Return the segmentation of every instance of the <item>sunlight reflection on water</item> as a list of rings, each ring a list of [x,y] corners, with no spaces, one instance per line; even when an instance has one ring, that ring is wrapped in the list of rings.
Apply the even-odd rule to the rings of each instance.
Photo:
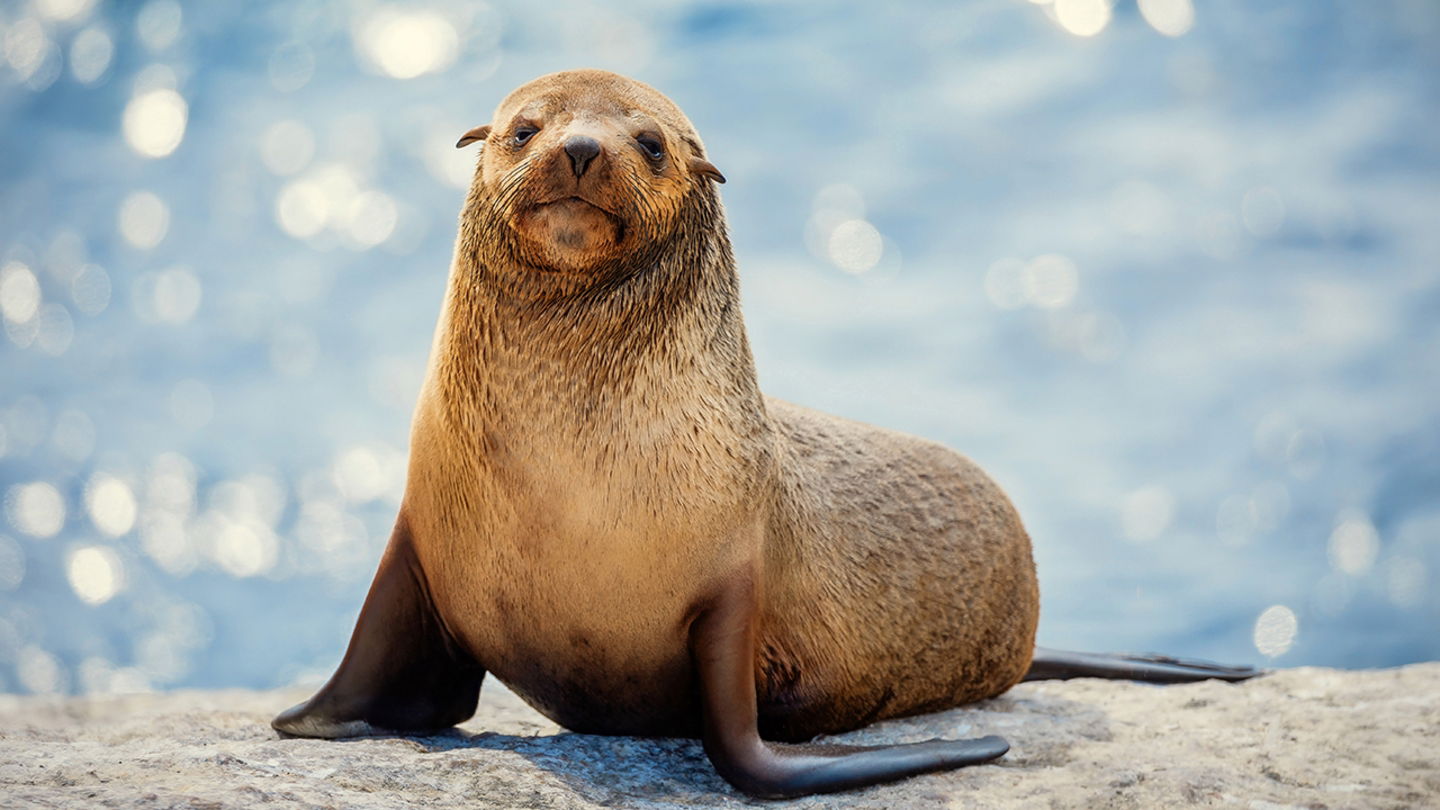
[[[0,689],[41,692],[274,684],[330,665],[340,650],[404,489],[406,425],[420,381],[459,207],[477,159],[452,145],[517,83],[551,69],[591,64],[638,74],[682,102],[731,181],[724,188],[762,384],[775,395],[941,440],[977,458],[1010,490],[1034,536],[1046,598],[1042,641],[1068,647],[1141,648],[1288,664],[1384,665],[1440,655],[1440,554],[1437,287],[1440,248],[1433,222],[1438,9],[1421,1],[1380,6],[1163,0],[1040,0],[939,9],[898,5],[835,15],[815,7],[515,5],[437,1],[414,6],[301,3],[240,12],[220,5],[37,0],[0,9],[0,177],[0,349],[6,384],[0,391]]]

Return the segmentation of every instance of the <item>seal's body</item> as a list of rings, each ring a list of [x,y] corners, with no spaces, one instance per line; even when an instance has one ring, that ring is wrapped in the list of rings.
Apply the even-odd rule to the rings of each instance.
[[[757,568],[761,583],[756,679],[761,733],[772,739],[796,740],[858,727],[878,719],[954,706],[1000,693],[1024,676],[1033,650],[1038,598],[1027,538],[1004,496],[974,465],[941,446],[770,400],[741,424],[722,424],[740,411],[730,407],[705,419],[715,429],[696,435],[693,420],[726,400],[722,391],[708,390],[674,418],[660,417],[640,432],[607,422],[580,434],[552,425],[536,443],[512,434],[499,440],[509,461],[502,477],[491,472],[495,452],[429,468],[441,473],[408,493],[405,511],[439,611],[464,648],[536,708],[565,727],[582,732],[698,736],[700,729],[687,637],[698,599],[736,569]],[[456,509],[454,492],[478,492],[504,509]],[[417,429],[414,445],[466,446],[455,433],[423,438]],[[748,460],[728,447],[760,450]],[[616,470],[617,451],[633,460]]]
[[[767,400],[779,446],[778,500],[764,534],[764,591],[760,623],[762,687],[761,728],[784,740],[855,728],[878,719],[952,707],[999,694],[1023,678],[1034,650],[1039,598],[1029,540],[1013,507],[1000,489],[973,462],[935,443],[838,418],[772,399]]]
[[[1031,673],[1039,598],[1028,539],[1007,497],[973,463],[942,446],[762,397],[739,311],[737,277],[714,182],[723,182],[683,113],[653,88],[598,70],[548,75],[520,88],[500,105],[492,124],[469,131],[459,144],[486,141],[462,217],[456,256],[413,426],[410,471],[397,524],[341,667],[317,696],[277,717],[275,727],[290,734],[325,737],[441,728],[470,717],[487,670],[552,719],[573,730],[596,733],[701,736],[720,774],[755,795],[778,796],[835,790],[993,759],[1008,747],[998,737],[879,748],[763,744],[761,738],[792,741],[996,695]],[[1051,659],[1045,675],[1097,674],[1111,664]]]

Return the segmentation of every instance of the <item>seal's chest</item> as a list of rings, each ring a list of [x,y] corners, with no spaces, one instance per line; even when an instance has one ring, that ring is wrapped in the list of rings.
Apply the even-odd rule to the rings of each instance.
[[[636,556],[644,542],[620,543],[613,538],[612,556],[602,553],[603,541],[552,547],[509,558],[505,577],[492,580],[486,625],[476,654],[494,674],[539,711],[570,729],[598,733],[659,734],[689,733],[674,724],[693,715],[687,642],[688,612],[694,595],[679,586],[685,580],[674,562],[657,558],[647,567],[619,560]]]

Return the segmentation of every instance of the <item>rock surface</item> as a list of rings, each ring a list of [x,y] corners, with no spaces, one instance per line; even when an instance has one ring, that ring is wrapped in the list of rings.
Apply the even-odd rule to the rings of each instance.
[[[1000,733],[1012,742],[1012,752],[996,763],[842,794],[773,803],[751,802],[717,778],[696,741],[600,737],[565,733],[493,683],[487,683],[477,717],[458,730],[437,736],[332,742],[281,738],[267,726],[271,715],[305,696],[307,690],[229,691],[81,698],[0,697],[0,807],[250,808],[255,807],[395,808],[425,807],[530,808],[646,808],[763,806],[817,808],[1167,807],[1195,805],[1265,809],[1440,807],[1440,668],[1440,662],[1379,671],[1285,670],[1239,686],[1215,682],[1166,687],[1089,680],[1023,685],[978,706],[877,725],[836,739],[867,743]]]

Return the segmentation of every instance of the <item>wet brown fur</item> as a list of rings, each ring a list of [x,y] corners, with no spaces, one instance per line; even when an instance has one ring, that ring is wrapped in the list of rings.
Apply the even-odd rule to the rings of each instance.
[[[708,596],[739,576],[758,581],[760,615],[756,677],[762,734],[791,741],[994,696],[1020,680],[1033,653],[1038,597],[1028,538],[1007,498],[974,463],[938,445],[761,396],[738,303],[738,283],[723,214],[699,137],[676,105],[648,86],[599,70],[540,77],[505,99],[486,130],[480,162],[463,211],[453,267],[412,432],[412,454],[401,523],[444,626],[462,649],[548,716],[577,731],[694,736],[699,716],[687,643],[690,624]],[[605,151],[577,182],[564,159],[562,140],[576,131],[599,139]],[[663,135],[667,159],[658,166],[632,145],[639,128]],[[528,215],[528,205],[583,195],[548,222]],[[546,245],[558,223],[579,233],[569,248]],[[540,126],[523,150],[512,142],[517,121]]]

